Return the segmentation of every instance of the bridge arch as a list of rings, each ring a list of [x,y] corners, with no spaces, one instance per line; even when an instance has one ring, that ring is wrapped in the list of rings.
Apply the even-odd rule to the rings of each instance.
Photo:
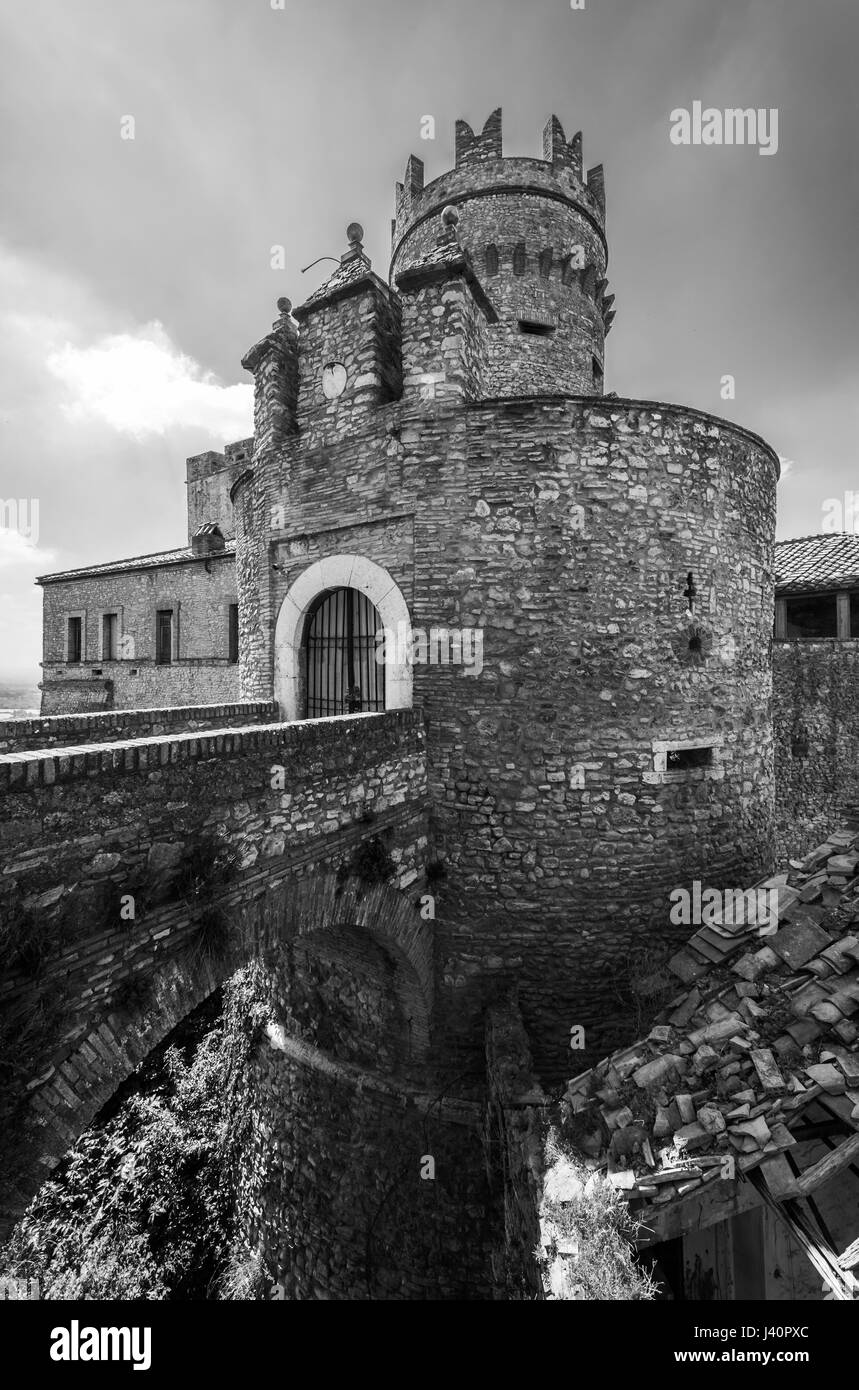
[[[303,698],[304,688],[302,657],[308,618],[315,604],[328,590],[351,589],[363,594],[377,610],[382,627],[394,634],[411,628],[410,612],[402,592],[388,571],[367,557],[353,554],[339,554],[326,557],[308,566],[294,581],[281,604],[275,628],[274,685],[282,719],[290,722],[304,718]],[[412,664],[407,659],[385,665],[385,709],[410,708],[412,704]]]
[[[24,1120],[29,1160],[5,1186],[0,1205],[0,1236],[5,1236],[58,1161],[64,1156],[133,1071],[194,1010],[239,969],[257,958],[277,959],[278,949],[290,943],[306,946],[350,940],[359,951],[363,939],[381,947],[390,963],[389,983],[399,1011],[408,1026],[409,1061],[419,1066],[428,1054],[433,975],[431,925],[421,919],[409,897],[386,883],[367,887],[331,872],[291,876],[269,885],[263,892],[235,904],[228,939],[216,957],[188,950],[165,954],[145,1000],[95,1020],[34,1092]]]

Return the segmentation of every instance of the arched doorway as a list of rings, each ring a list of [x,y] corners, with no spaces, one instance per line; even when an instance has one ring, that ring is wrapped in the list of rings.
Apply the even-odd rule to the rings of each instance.
[[[307,661],[306,642],[309,618],[317,603],[340,587],[355,590],[367,598],[375,610],[377,625],[392,637],[384,668],[383,709],[411,708],[412,702],[412,668],[409,651],[400,651],[397,637],[411,630],[410,612],[404,596],[391,574],[367,557],[347,553],[328,556],[307,566],[292,583],[282,601],[276,622],[274,660],[274,690],[284,722],[307,718]]]
[[[309,611],[304,642],[306,703],[305,714],[308,719],[363,712],[380,712],[385,710],[385,665],[376,660],[376,635],[383,625],[378,611],[365,594],[351,587],[340,587],[319,595]]]

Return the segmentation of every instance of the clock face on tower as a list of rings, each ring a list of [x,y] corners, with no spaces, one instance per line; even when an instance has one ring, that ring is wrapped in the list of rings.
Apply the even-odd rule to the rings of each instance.
[[[344,390],[347,380],[347,374],[345,366],[339,363],[330,363],[323,368],[322,377],[322,387],[325,397],[330,400],[337,398]]]

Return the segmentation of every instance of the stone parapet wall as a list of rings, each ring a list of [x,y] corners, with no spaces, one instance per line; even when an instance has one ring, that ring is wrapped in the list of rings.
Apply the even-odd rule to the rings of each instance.
[[[0,753],[45,749],[50,747],[109,742],[235,725],[245,726],[272,722],[277,716],[277,707],[271,701],[248,701],[227,704],[174,706],[150,709],[123,709],[92,713],[0,721]]]
[[[293,826],[292,845],[372,810],[380,811],[424,794],[425,762],[420,714],[410,710],[383,714],[347,716],[337,719],[222,729],[0,755],[0,786],[4,815],[0,836],[4,857],[3,878],[23,893],[38,881],[75,882],[83,871],[94,877],[136,864],[155,847],[175,844],[184,832],[225,825],[245,867],[254,863],[269,835],[280,843]]]

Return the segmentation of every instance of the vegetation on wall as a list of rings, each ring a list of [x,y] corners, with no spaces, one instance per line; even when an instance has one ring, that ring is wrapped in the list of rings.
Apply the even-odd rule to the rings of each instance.
[[[549,1165],[544,1198],[540,1208],[541,1244],[536,1254],[550,1298],[575,1301],[649,1301],[656,1297],[657,1287],[650,1273],[635,1259],[634,1242],[638,1228],[621,1193],[612,1187],[599,1172],[588,1168],[584,1158],[560,1143],[557,1131],[551,1131],[546,1142],[546,1158]]]
[[[198,1299],[239,1295],[232,1252],[233,1160],[243,1137],[239,1080],[244,1060],[224,1048],[225,1015],[242,1014],[241,1048],[252,1046],[254,1021],[245,1014],[240,982],[225,987],[225,1014],[216,1013],[218,996],[181,1027],[171,1044],[149,1059],[72,1149],[49,1182],[44,1185],[0,1255],[1,1277],[38,1278],[43,1299]]]

